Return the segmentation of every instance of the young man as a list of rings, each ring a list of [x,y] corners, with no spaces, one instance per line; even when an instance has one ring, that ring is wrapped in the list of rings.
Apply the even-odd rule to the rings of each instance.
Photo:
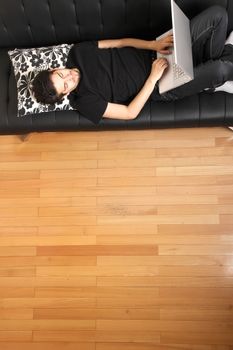
[[[168,66],[167,60],[163,58],[154,60],[154,52],[157,51],[162,53],[169,54],[173,41],[172,34],[159,41],[154,40],[150,41],[135,39],[103,40],[96,42],[84,42],[73,46],[68,57],[66,68],[40,72],[33,82],[33,88],[36,99],[43,103],[54,103],[59,101],[63,96],[67,95],[73,108],[77,109],[81,114],[96,124],[103,118],[122,119],[128,120],[136,118],[149,98],[155,101],[161,101],[174,100],[195,94],[206,89],[214,89],[229,81],[233,81],[233,41],[225,45],[228,19],[226,10],[219,6],[212,6],[191,20],[191,31],[194,67],[194,80],[162,95],[159,94],[157,83]]]

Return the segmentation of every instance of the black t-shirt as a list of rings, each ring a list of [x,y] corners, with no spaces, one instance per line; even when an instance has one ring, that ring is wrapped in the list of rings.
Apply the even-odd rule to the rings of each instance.
[[[68,95],[71,106],[88,119],[97,124],[102,117],[107,107],[108,102],[123,104],[128,104],[137,94],[141,89],[150,73],[152,61],[151,56],[151,51],[147,50],[141,50],[128,47],[117,49],[99,49],[97,40],[76,44],[72,47],[68,56],[67,64],[67,68],[72,68],[76,67],[80,70],[81,78],[77,88]]]

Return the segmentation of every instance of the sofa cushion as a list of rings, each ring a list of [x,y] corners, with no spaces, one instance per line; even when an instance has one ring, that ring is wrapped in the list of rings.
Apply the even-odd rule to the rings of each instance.
[[[22,116],[47,112],[65,110],[70,110],[74,109],[70,105],[67,97],[64,97],[60,103],[49,105],[38,103],[34,97],[31,88],[31,82],[39,71],[43,70],[59,68],[65,67],[69,52],[72,45],[63,44],[61,45],[40,48],[20,49],[15,49],[11,51],[8,51],[14,70],[17,86],[18,108],[18,117],[22,117]]]

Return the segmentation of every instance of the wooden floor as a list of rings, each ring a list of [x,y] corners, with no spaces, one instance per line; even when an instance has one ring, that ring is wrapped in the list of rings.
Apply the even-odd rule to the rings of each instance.
[[[0,136],[0,350],[7,350],[233,350],[233,132],[226,128],[201,128],[193,129],[72,133],[55,133],[33,134],[23,143],[15,136]]]

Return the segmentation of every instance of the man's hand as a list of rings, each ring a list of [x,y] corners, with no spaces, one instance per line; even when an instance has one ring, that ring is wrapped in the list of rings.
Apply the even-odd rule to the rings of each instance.
[[[153,50],[158,52],[162,54],[171,54],[172,52],[173,51],[169,48],[173,47],[173,36],[174,35],[170,34],[169,35],[159,40],[156,40],[152,41],[152,46],[151,44],[152,50]]]
[[[160,59],[155,60],[152,65],[151,72],[149,77],[154,84],[161,78],[164,72],[168,67],[168,63],[167,59],[163,58],[158,58]]]

